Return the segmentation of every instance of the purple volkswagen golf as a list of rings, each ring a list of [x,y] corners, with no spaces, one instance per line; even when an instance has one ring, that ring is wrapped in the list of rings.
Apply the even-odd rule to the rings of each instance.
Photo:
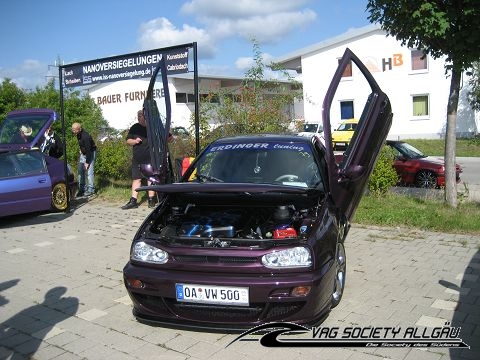
[[[316,137],[270,134],[222,138],[208,145],[192,163],[179,182],[170,183],[168,160],[160,155],[167,152],[167,136],[170,124],[168,90],[161,110],[150,96],[144,104],[150,140],[156,144],[152,152],[151,179],[158,183],[140,190],[155,189],[162,197],[160,204],[146,219],[134,237],[128,262],[123,270],[125,286],[133,302],[133,314],[141,322],[210,329],[240,330],[275,321],[312,325],[321,322],[331,309],[339,304],[345,287],[346,261],[344,242],[350,226],[349,222],[360,200],[371,171],[391,125],[392,113],[388,98],[381,90],[369,72],[357,57],[347,49],[329,87],[324,102],[323,112],[324,144]],[[331,138],[330,108],[338,86],[349,86],[341,83],[342,71],[353,61],[356,71],[365,77],[368,90],[365,96],[366,103],[357,128],[341,164],[336,164]],[[160,64],[158,76],[166,88],[164,65]]]
[[[63,143],[57,138],[56,142],[53,134],[49,129],[58,118],[57,114],[54,110],[37,108],[12,111],[4,118],[0,125],[0,217],[18,214],[51,210],[62,211],[68,207],[68,193],[72,199],[77,186],[74,176],[69,167],[65,165],[64,160],[59,158],[63,156]],[[68,176],[68,184],[65,175],[67,170]]]

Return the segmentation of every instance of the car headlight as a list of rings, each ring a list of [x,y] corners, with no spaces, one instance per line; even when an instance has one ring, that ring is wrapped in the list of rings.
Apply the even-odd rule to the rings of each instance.
[[[131,254],[131,259],[133,260],[151,263],[159,264],[163,264],[167,262],[169,257],[167,252],[141,241],[136,243],[133,247]]]
[[[278,251],[274,251],[262,257],[262,264],[269,268],[286,268],[303,267],[307,267],[311,266],[312,262],[311,257],[311,253],[309,249],[305,247],[296,247]]]

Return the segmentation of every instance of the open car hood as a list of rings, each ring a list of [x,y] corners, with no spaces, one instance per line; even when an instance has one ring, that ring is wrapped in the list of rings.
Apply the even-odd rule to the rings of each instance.
[[[0,149],[8,150],[33,148],[38,146],[45,132],[53,122],[57,120],[58,116],[54,110],[48,109],[35,108],[35,109],[16,110],[8,113],[5,119],[0,123]],[[19,132],[21,126],[31,127],[32,131],[28,142],[19,142],[16,136]]]
[[[218,193],[268,193],[301,194],[313,195],[322,193],[322,190],[292,186],[265,184],[241,183],[202,183],[184,182],[182,183],[175,183],[160,185],[143,186],[135,190],[140,191],[144,191],[151,190],[166,194],[179,193],[207,193],[211,192]]]

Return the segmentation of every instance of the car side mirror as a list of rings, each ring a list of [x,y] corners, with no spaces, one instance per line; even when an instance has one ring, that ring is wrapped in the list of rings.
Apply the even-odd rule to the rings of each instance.
[[[344,169],[341,169],[339,173],[339,182],[341,183],[350,182],[354,182],[360,179],[365,173],[365,167],[360,165],[356,165],[354,166],[350,166]]]

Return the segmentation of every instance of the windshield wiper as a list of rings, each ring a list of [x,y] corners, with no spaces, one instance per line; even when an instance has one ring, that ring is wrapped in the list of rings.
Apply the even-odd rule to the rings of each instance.
[[[218,178],[211,176],[203,174],[196,174],[196,178],[199,180],[204,181],[221,182],[225,182],[224,181]]]

